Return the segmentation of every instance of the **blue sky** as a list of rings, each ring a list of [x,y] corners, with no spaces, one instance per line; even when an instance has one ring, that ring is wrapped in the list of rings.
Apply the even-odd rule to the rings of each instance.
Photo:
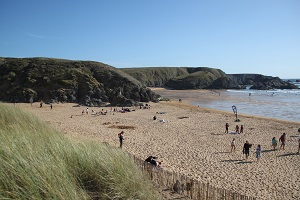
[[[195,67],[203,66],[222,69],[225,73],[256,73],[284,78],[300,78],[300,0],[212,0],[208,1],[194,0],[90,0],[53,0],[49,1],[35,0],[0,0],[0,57],[43,57],[60,58],[76,60],[92,60],[102,62],[118,68],[125,67],[154,67],[163,66],[184,67],[188,66]]]

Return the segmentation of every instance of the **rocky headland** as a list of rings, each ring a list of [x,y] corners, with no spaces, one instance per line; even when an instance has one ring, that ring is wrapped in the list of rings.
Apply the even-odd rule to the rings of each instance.
[[[79,61],[49,58],[0,58],[0,97],[0,101],[9,102],[26,102],[33,101],[56,102],[64,102],[77,103],[90,106],[97,106],[106,104],[123,106],[135,104],[141,102],[157,101],[159,96],[146,87],[166,87],[172,89],[243,89],[248,86],[252,89],[268,90],[269,89],[298,89],[292,83],[284,81],[277,77],[266,76],[258,74],[227,74],[223,71],[219,69],[204,67],[158,67],[136,68],[128,68],[118,69],[100,62],[88,61]]]

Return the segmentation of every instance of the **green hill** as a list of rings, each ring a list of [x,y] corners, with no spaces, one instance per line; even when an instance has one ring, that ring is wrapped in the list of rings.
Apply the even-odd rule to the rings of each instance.
[[[0,92],[0,100],[11,102],[28,102],[31,97],[35,101],[40,101],[42,100],[46,102],[50,101],[71,102],[89,105],[96,105],[105,102],[109,102],[114,105],[121,104],[132,104],[139,101],[146,102],[156,100],[157,96],[152,91],[148,89],[142,84],[131,76],[116,68],[99,62],[87,61],[76,61],[59,59],[45,58],[0,58],[0,90],[5,92]]]

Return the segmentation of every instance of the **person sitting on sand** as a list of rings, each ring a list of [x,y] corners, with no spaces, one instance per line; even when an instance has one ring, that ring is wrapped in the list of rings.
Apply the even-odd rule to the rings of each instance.
[[[152,156],[150,156],[144,161],[150,164],[155,167],[160,167],[162,162],[163,161],[157,161],[155,160],[159,157]]]
[[[228,133],[229,125],[229,123],[226,123],[225,126],[225,133]]]
[[[286,135],[284,132],[279,139],[279,140],[281,143],[280,150],[282,147],[284,151],[285,148],[286,140]]]
[[[243,154],[245,154],[246,158],[246,162],[250,154],[250,149],[252,146],[252,144],[249,144],[249,142],[247,140],[243,147]]]
[[[150,163],[152,159],[157,159],[158,157],[153,156],[149,156],[149,157],[145,159],[145,163],[146,162]]]
[[[236,142],[234,137],[231,143],[231,152],[234,151],[235,153],[236,146]]]
[[[154,115],[153,120],[156,120],[158,118],[155,116]]]
[[[275,136],[274,138],[273,136],[272,141],[272,145],[274,152],[276,150],[277,144],[278,143]]]
[[[259,143],[256,149],[256,153],[255,151],[257,160],[258,162],[261,156],[261,153],[262,149],[260,144]]]

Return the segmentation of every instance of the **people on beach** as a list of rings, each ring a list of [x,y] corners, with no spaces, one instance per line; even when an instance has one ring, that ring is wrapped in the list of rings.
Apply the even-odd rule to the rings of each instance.
[[[240,128],[240,133],[243,133],[243,130],[244,128],[242,124]]]
[[[280,136],[279,141],[280,142],[281,142],[280,150],[282,147],[283,151],[285,149],[286,139],[286,133],[284,133]]]
[[[86,114],[89,114],[89,110],[90,109],[86,108]]]
[[[53,107],[52,103],[51,102],[50,107],[51,111]]]
[[[123,138],[124,131],[121,131],[118,135],[120,144],[120,148],[122,148],[124,137]]]
[[[154,115],[153,120],[156,120],[158,118],[155,116]]]
[[[239,127],[240,126],[236,125],[236,133],[239,134]]]
[[[229,125],[229,123],[226,123],[225,126],[225,133],[228,133]]]
[[[236,142],[234,137],[233,140],[231,142],[231,153],[232,151],[235,152],[236,146]]]
[[[261,156],[261,153],[262,149],[260,144],[258,144],[258,146],[256,148],[256,153],[255,151],[257,160],[258,162]]]
[[[41,109],[43,105],[43,101],[41,101],[40,103],[40,107]]]
[[[277,144],[278,143],[275,136],[274,138],[273,136],[272,141],[272,145],[274,152],[276,150]]]
[[[246,141],[243,147],[243,154],[245,154],[246,162],[250,154],[250,148],[252,147],[251,143],[250,145],[248,141]]]

